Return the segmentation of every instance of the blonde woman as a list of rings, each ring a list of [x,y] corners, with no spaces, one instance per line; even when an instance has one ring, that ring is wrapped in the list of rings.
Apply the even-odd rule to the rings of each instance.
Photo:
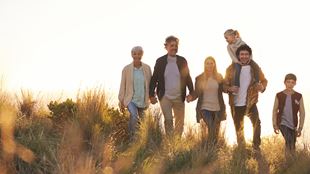
[[[220,122],[226,119],[226,108],[224,102],[222,92],[223,94],[223,78],[221,74],[217,72],[216,62],[213,57],[210,56],[205,59],[204,64],[204,72],[200,74],[200,75],[196,77],[195,86],[194,100],[198,98],[196,109],[196,116],[198,124],[202,118],[207,125],[208,129],[208,136],[210,141],[216,143],[217,141],[220,126]]]

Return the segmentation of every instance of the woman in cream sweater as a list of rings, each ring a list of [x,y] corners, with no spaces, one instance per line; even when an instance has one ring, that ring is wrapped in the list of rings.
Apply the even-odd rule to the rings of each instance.
[[[137,125],[139,118],[143,118],[145,111],[149,104],[149,85],[151,77],[152,72],[150,66],[142,62],[141,61],[143,54],[143,50],[141,46],[137,46],[132,48],[131,53],[133,60],[133,62],[124,67],[122,71],[122,75],[119,93],[118,97],[120,109],[123,110],[127,108],[130,114],[129,127],[130,136],[133,137],[136,131]]]

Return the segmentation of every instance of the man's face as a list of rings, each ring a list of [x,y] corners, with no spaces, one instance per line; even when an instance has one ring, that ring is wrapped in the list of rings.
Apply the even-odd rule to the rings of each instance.
[[[286,87],[286,89],[291,90],[293,89],[296,84],[296,81],[292,79],[289,79],[284,82]]]
[[[250,55],[248,51],[246,50],[241,50],[239,53],[239,58],[241,63],[245,65],[248,64],[248,63],[250,59]]]
[[[166,43],[165,47],[168,53],[168,55],[173,56],[175,56],[178,51],[178,43],[176,41],[173,41]]]

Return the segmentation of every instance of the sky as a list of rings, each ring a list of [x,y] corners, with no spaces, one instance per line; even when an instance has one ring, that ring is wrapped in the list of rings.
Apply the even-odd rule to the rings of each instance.
[[[262,135],[272,135],[271,114],[275,93],[284,89],[283,79],[286,73],[295,73],[298,79],[295,89],[304,95],[306,111],[310,111],[310,82],[307,77],[310,73],[307,61],[310,57],[309,46],[310,37],[309,33],[310,29],[308,17],[310,13],[306,0],[291,1],[287,0],[233,0],[219,0],[215,1],[197,0],[186,1],[182,0],[60,0],[0,0],[0,76],[3,88],[13,92],[22,89],[31,90],[35,93],[52,94],[61,93],[73,98],[79,89],[102,87],[115,98],[118,92],[122,68],[132,61],[130,51],[133,46],[139,45],[144,48],[144,55],[142,61],[148,64],[153,68],[157,58],[167,53],[163,44],[166,36],[175,35],[180,39],[179,50],[178,54],[184,56],[188,61],[191,75],[193,79],[203,71],[203,61],[208,56],[212,56],[216,59],[219,72],[225,75],[225,69],[231,62],[226,49],[227,44],[223,35],[224,31],[230,28],[238,30],[243,40],[252,47],[254,60],[260,65],[269,82],[266,92],[260,95],[258,106],[262,123]],[[186,118],[189,123],[193,123],[195,102],[187,105],[187,113]],[[227,121],[227,129],[234,130],[231,122]],[[310,125],[309,118],[306,118],[306,125]],[[306,134],[310,134],[310,130]]]

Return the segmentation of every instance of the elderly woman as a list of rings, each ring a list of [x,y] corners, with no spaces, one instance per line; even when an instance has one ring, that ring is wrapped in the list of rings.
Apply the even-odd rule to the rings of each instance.
[[[214,58],[210,56],[205,59],[204,64],[204,72],[196,77],[195,86],[195,94],[192,100],[198,99],[196,110],[196,115],[197,121],[199,124],[201,117],[207,125],[208,129],[208,138],[212,144],[217,142],[217,140],[220,126],[220,122],[226,119],[226,113],[225,106],[222,93],[223,93],[223,78],[221,74],[217,72],[216,62]]]
[[[131,53],[132,59],[133,57],[133,62],[123,68],[119,94],[118,96],[120,109],[123,110],[127,108],[130,114],[129,127],[130,136],[133,137],[136,131],[138,120],[144,116],[144,112],[149,104],[149,85],[151,77],[152,72],[150,66],[142,62],[141,61],[143,54],[143,50],[141,46],[137,46],[132,48]]]

